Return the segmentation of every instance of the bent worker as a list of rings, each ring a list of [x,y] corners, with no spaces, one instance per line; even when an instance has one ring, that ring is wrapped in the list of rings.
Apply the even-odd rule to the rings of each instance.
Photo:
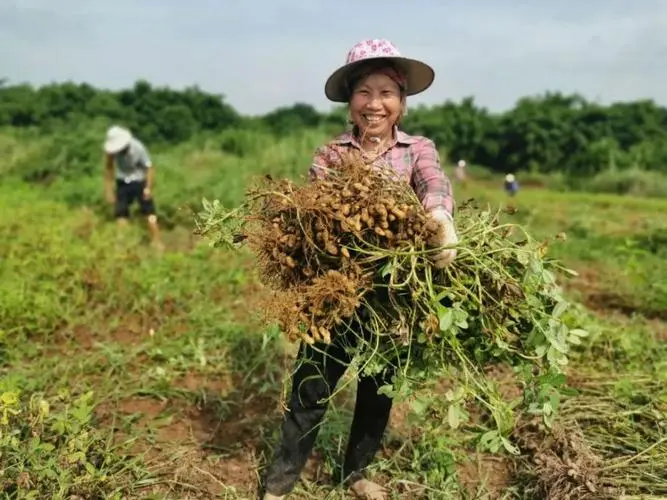
[[[457,166],[455,170],[455,172],[456,180],[463,184],[465,184],[466,178],[466,172],[465,170],[466,164],[465,160],[462,159],[457,162]]]
[[[105,179],[106,197],[108,202],[114,204],[114,216],[120,224],[126,224],[130,215],[130,208],[135,201],[139,204],[141,213],[146,217],[153,245],[162,249],[159,229],[153,196],[153,188],[155,176],[155,168],[143,143],[128,130],[118,126],[113,126],[108,129],[104,144],[105,158]]]
[[[505,176],[504,189],[508,193],[510,197],[514,197],[518,191],[519,188],[517,180],[513,174],[510,173]]]
[[[352,131],[342,134],[317,150],[310,171],[311,178],[325,175],[323,168],[333,167],[342,153],[356,151],[375,165],[389,165],[413,187],[423,206],[444,228],[442,239],[438,244],[439,254],[434,257],[434,265],[439,268],[449,265],[456,256],[455,248],[444,248],[458,243],[452,215],[454,206],[451,183],[441,167],[438,152],[433,141],[423,136],[411,136],[399,129],[399,123],[406,110],[406,97],[425,91],[434,81],[434,71],[430,66],[418,60],[402,57],[392,43],[383,39],[361,41],[348,51],[346,64],[334,71],[325,83],[325,95],[329,100],[347,104]],[[356,337],[346,332],[335,332],[332,344],[301,345],[292,384],[292,391],[282,423],[279,441],[264,481],[264,500],[281,499],[292,491],[309,456],[327,407],[327,401],[352,358],[342,345],[351,345]],[[342,470],[343,480],[358,497],[376,500],[388,499],[386,490],[365,476],[365,471],[379,449],[390,415],[392,399],[378,392],[379,387],[390,382],[392,373],[361,377],[358,384],[354,414]],[[363,330],[362,325],[355,325],[356,329]]]

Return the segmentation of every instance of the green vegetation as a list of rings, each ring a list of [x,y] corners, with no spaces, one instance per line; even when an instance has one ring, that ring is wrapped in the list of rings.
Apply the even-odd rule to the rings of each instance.
[[[519,179],[545,182],[562,188],[659,196],[667,195],[667,181],[660,174],[667,174],[667,109],[649,100],[614,104],[606,106],[586,101],[580,95],[549,94],[520,99],[513,109],[495,115],[468,98],[458,103],[448,101],[436,106],[412,106],[403,124],[405,131],[430,136],[443,150],[443,156],[454,162],[463,157],[471,164],[483,165],[495,172],[521,172]],[[3,84],[0,80],[0,125],[33,131],[61,133],[76,123],[79,130],[89,130],[92,121],[103,116],[105,127],[111,121],[128,126],[154,149],[160,144],[171,145],[207,136],[214,137],[216,149],[243,156],[278,137],[319,129],[327,135],[340,131],[345,123],[345,111],[338,106],[325,114],[302,102],[277,109],[262,116],[243,117],[219,95],[206,92],[196,87],[177,90],[152,86],[146,81],[137,81],[132,88],[115,91],[96,89],[87,84],[61,83],[36,88],[20,84]],[[73,132],[67,147],[51,143],[51,168],[34,164],[20,176],[33,181],[71,172],[72,163],[84,163],[94,149],[85,149],[81,134]]]
[[[208,498],[251,499],[278,428],[284,379],[292,364],[294,349],[277,329],[263,324],[259,307],[263,294],[248,253],[213,250],[193,236],[192,210],[200,210],[203,196],[232,206],[241,202],[247,182],[255,175],[296,178],[306,172],[314,149],[344,122],[299,106],[256,118],[243,117],[203,92],[175,93],[143,86],[117,93],[66,85],[42,88],[4,87],[0,94],[0,254],[0,488],[7,498]],[[569,356],[568,383],[576,391],[562,398],[552,434],[527,419],[514,434],[522,453],[512,457],[497,443],[482,443],[469,437],[494,425],[488,414],[471,410],[468,422],[451,428],[446,414],[447,398],[457,393],[448,380],[395,409],[385,445],[370,473],[401,498],[562,498],[569,492],[572,498],[643,498],[667,496],[667,269],[664,265],[667,241],[667,202],[617,181],[622,176],[656,191],[667,164],[657,145],[665,143],[666,111],[648,103],[621,104],[605,108],[579,102],[558,108],[559,97],[528,101],[499,118],[472,111],[472,103],[411,110],[409,126],[437,136],[445,159],[463,156],[481,165],[466,186],[455,186],[458,202],[471,198],[479,205],[506,206],[499,171],[521,168],[535,184],[521,186],[512,218],[540,239],[566,233],[548,251],[580,275],[560,278],[591,335]],[[157,206],[166,226],[164,255],[151,250],[142,220],[122,229],[116,227],[103,200],[101,141],[111,119],[127,123],[143,133],[159,171],[155,190]],[[346,497],[331,480],[349,426],[352,388],[340,393],[317,440],[316,453],[293,497],[305,499]],[[491,374],[507,398],[520,394],[504,370]],[[606,140],[615,145],[596,163],[590,153]],[[584,184],[604,193],[572,191]],[[587,173],[577,185],[573,172]],[[582,141],[569,143],[576,130]],[[190,123],[190,132],[173,132]],[[192,121],[178,118],[186,109]],[[538,103],[551,102],[550,113]]]

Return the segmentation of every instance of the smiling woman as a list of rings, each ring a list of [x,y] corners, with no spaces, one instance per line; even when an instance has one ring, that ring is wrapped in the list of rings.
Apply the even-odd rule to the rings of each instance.
[[[430,66],[418,60],[402,57],[394,45],[389,40],[364,40],[357,44],[348,52],[346,64],[334,71],[325,84],[325,94],[331,101],[348,103],[350,110],[350,119],[356,126],[356,133],[368,132],[385,141],[391,137],[393,127],[398,125],[406,110],[406,97],[422,92],[430,86],[434,79],[434,71]],[[365,116],[372,116],[376,110],[375,118],[384,118],[382,125],[367,127],[368,123],[361,120]]]
[[[325,83],[325,94],[331,101],[348,103],[349,122],[354,125],[351,132],[342,134],[317,150],[310,172],[311,177],[323,175],[326,169],[336,164],[344,153],[357,150],[370,163],[388,165],[410,183],[427,211],[431,212],[436,220],[446,226],[447,239],[442,245],[458,243],[452,219],[453,203],[451,183],[441,168],[437,149],[432,140],[421,136],[410,136],[399,129],[400,121],[407,111],[406,98],[422,92],[430,87],[434,79],[434,70],[427,64],[418,60],[401,56],[399,51],[390,41],[382,39],[371,39],[359,42],[349,50],[345,64],[334,71]],[[455,256],[454,250],[444,250],[436,259],[436,266],[441,267],[450,263]]]
[[[349,152],[357,151],[372,165],[390,167],[411,185],[424,207],[443,228],[438,246],[455,245],[458,241],[452,217],[453,201],[450,182],[441,169],[436,145],[429,138],[408,135],[397,128],[406,109],[406,97],[424,91],[433,83],[434,71],[430,66],[417,60],[402,57],[392,42],[381,39],[361,41],[348,52],[346,64],[334,71],[325,84],[325,94],[331,101],[347,103],[352,131],[339,136],[317,150],[310,172],[311,179],[322,176]],[[289,409],[284,416],[280,439],[273,462],[269,466],[265,481],[265,500],[281,499],[293,489],[315,441],[320,423],[326,411],[328,400],[351,359],[343,345],[353,342],[348,332],[338,332],[331,344],[302,345],[293,378]],[[388,491],[365,477],[364,471],[376,454],[389,419],[393,401],[384,394],[378,394],[378,389],[390,380],[392,374],[383,372],[374,376],[363,376],[359,379],[353,421],[342,470],[343,478],[358,497],[377,500],[387,499]],[[456,250],[445,248],[434,258],[434,266],[441,267],[451,264],[456,255]]]
[[[351,121],[356,124],[361,136],[361,145],[369,145],[368,141],[379,143],[387,142],[392,136],[394,124],[398,123],[404,112],[405,104],[403,79],[398,71],[388,65],[377,69],[369,68],[370,74],[362,74],[353,79],[350,94],[349,108]]]

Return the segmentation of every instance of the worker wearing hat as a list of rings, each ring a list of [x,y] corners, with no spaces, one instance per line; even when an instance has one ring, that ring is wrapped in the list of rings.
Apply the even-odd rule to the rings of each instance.
[[[139,205],[142,215],[146,216],[153,244],[161,248],[160,235],[153,196],[153,189],[155,168],[147,151],[142,142],[132,135],[130,131],[122,127],[114,125],[108,129],[103,147],[105,152],[105,184],[107,201],[114,204],[114,214],[119,223],[126,223],[130,215],[130,207],[136,201]]]
[[[515,196],[519,188],[518,183],[513,173],[508,173],[505,177],[504,187],[506,192],[512,197]]]
[[[348,122],[354,127],[317,149],[310,171],[310,178],[325,176],[327,167],[333,167],[342,153],[353,151],[359,153],[371,164],[389,166],[410,183],[425,209],[444,227],[443,235],[433,260],[434,266],[441,268],[451,264],[456,256],[457,235],[453,220],[454,203],[450,181],[442,169],[435,143],[426,137],[410,135],[399,129],[399,124],[406,111],[406,97],[421,93],[431,85],[434,79],[434,70],[424,62],[402,56],[389,40],[371,39],[359,42],[349,50],[345,64],[333,72],[326,82],[324,90],[328,100],[348,104]],[[346,332],[337,332],[331,345],[301,345],[293,378],[288,410],[284,414],[279,441],[264,481],[264,500],[281,500],[293,489],[309,456],[327,407],[327,401],[352,358],[342,344],[355,342]],[[373,376],[361,376],[358,382],[354,415],[342,469],[342,479],[359,498],[382,500],[388,498],[387,490],[366,477],[365,470],[377,453],[390,416],[392,399],[377,390],[391,380],[391,372]],[[361,331],[364,325],[349,325]]]
[[[466,164],[465,160],[462,159],[457,162],[457,165],[455,171],[456,179],[461,183],[465,183],[466,179],[466,172],[465,170]]]

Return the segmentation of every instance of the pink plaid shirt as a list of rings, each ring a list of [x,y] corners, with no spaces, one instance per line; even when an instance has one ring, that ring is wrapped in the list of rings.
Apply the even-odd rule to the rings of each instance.
[[[408,181],[416,193],[425,209],[429,211],[438,208],[444,208],[449,214],[453,214],[454,204],[451,182],[440,166],[439,154],[433,141],[421,136],[411,136],[400,130],[396,129],[394,142],[374,161],[379,162],[384,160],[403,178]],[[352,133],[346,132],[316,150],[312,166],[309,171],[310,179],[318,175],[319,167],[327,167],[337,162],[340,158],[340,153],[350,149],[355,148],[361,151],[360,145]]]

